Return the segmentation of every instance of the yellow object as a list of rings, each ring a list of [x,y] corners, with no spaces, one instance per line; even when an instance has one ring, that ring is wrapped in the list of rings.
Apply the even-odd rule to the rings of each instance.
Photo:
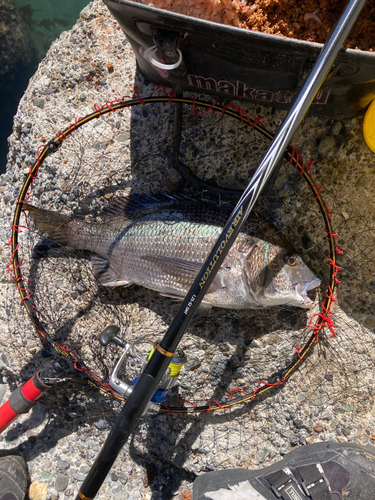
[[[375,100],[373,100],[368,109],[365,115],[363,126],[363,132],[365,140],[369,148],[375,153]]]
[[[43,483],[36,481],[31,484],[29,490],[29,499],[32,500],[42,500],[46,499],[47,495],[47,487],[48,486]]]
[[[170,376],[170,377],[174,377],[178,375],[182,367],[185,363],[186,361],[186,357],[182,349],[178,348],[177,347],[177,352],[172,359],[171,363],[169,365],[170,371],[171,369]],[[156,347],[157,349],[158,344],[159,343],[155,342],[147,359],[148,360],[149,360],[155,349]]]

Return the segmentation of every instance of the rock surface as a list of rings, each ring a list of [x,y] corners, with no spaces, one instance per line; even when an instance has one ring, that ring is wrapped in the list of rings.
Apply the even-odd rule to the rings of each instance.
[[[362,137],[362,117],[340,123],[311,117],[303,121],[292,142],[306,160],[316,160],[312,168],[313,182],[321,188],[330,211],[337,244],[340,285],[332,309],[336,336],[327,328],[312,354],[284,387],[263,400],[222,411],[192,415],[161,413],[145,417],[119,456],[100,493],[99,499],[119,499],[188,497],[196,474],[232,466],[254,468],[275,462],[294,447],[325,440],[372,442],[375,413],[373,399],[375,388],[373,372],[374,347],[373,324],[375,257],[373,155],[367,148]],[[77,213],[94,219],[113,196],[137,192],[175,191],[179,176],[169,163],[173,131],[173,109],[167,104],[140,105],[100,116],[74,131],[75,118],[94,112],[96,107],[137,92],[146,97],[156,89],[136,71],[134,55],[117,24],[99,1],[86,8],[75,26],[55,41],[32,79],[15,115],[6,175],[0,176],[0,256],[3,266],[0,277],[1,372],[8,396],[11,390],[34,373],[48,360],[12,279],[5,267],[10,257],[9,242],[14,204],[42,145],[72,124],[60,149],[43,162],[30,195],[30,203],[66,213]],[[293,308],[248,312],[215,310],[188,331],[181,343],[191,361],[184,370],[174,394],[190,400],[227,402],[241,391],[251,394],[262,381],[285,365],[311,334],[306,325],[325,297],[330,266],[328,260],[330,236],[324,232],[324,222],[310,187],[292,167],[284,164],[272,191],[259,202],[259,210],[272,218],[323,281],[321,295],[316,296],[314,309],[308,312]],[[75,350],[105,384],[119,354],[118,347],[101,348],[96,337],[107,326],[118,323],[127,341],[160,339],[172,318],[168,300],[142,288],[103,291],[94,281],[88,258],[58,250],[43,254],[40,235],[19,227],[21,267],[45,328],[64,347]],[[68,376],[43,397],[29,414],[23,416],[0,436],[0,448],[15,449],[27,459],[32,483],[42,483],[51,499],[73,497],[97,455],[122,404],[76,377]],[[231,189],[243,189],[266,149],[268,140],[231,118],[222,120],[217,112],[196,119],[187,105],[184,114],[181,160],[199,179]],[[245,105],[250,118],[260,114],[265,128],[276,131],[284,113],[267,108]],[[184,192],[197,197],[190,188]],[[42,254],[35,257],[35,246]]]

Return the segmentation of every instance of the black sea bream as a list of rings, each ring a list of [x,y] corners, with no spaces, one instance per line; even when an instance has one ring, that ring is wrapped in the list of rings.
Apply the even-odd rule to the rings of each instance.
[[[28,210],[35,228],[55,242],[76,249],[83,249],[92,252],[91,260],[95,276],[101,285],[111,287],[137,284],[175,298],[184,297],[221,232],[232,211],[230,204],[204,200],[198,201],[180,196],[169,196],[133,195],[127,198],[115,198],[100,223],[83,220],[30,206]],[[258,308],[279,305],[296,306],[309,309],[313,304],[306,292],[319,286],[321,282],[297,254],[290,250],[276,230],[255,214],[252,214],[233,245],[203,300],[203,305],[237,309]]]

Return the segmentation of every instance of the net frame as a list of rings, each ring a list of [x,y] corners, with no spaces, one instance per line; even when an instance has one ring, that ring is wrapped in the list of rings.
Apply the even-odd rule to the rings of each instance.
[[[14,281],[21,297],[21,301],[32,321],[45,347],[53,353],[64,358],[72,368],[94,386],[117,399],[123,399],[114,394],[108,383],[104,383],[92,372],[86,368],[75,352],[65,348],[50,337],[39,318],[21,268],[23,259],[19,257],[19,248],[18,233],[28,228],[27,217],[25,226],[20,224],[21,215],[27,211],[28,203],[33,187],[33,182],[37,177],[39,169],[47,157],[57,151],[65,139],[87,123],[92,120],[127,107],[152,103],[181,103],[191,106],[194,119],[209,112],[220,113],[222,117],[230,116],[260,133],[271,141],[274,135],[266,130],[259,116],[251,121],[245,110],[232,103],[220,105],[216,102],[210,103],[199,100],[194,96],[188,97],[176,97],[173,89],[169,92],[162,86],[158,86],[149,97],[141,97],[138,93],[137,88],[133,88],[137,98],[122,97],[106,103],[102,106],[95,105],[95,112],[76,119],[49,141],[38,148],[36,161],[31,167],[17,200],[12,223],[12,234],[8,244],[11,248],[11,255],[6,268]],[[310,318],[307,328],[311,329],[311,334],[304,346],[296,347],[296,351],[284,369],[274,373],[265,381],[259,380],[257,387],[250,394],[235,388],[231,390],[229,403],[224,404],[211,400],[205,405],[182,407],[161,406],[161,411],[173,413],[186,413],[205,412],[224,409],[247,402],[251,402],[275,388],[281,387],[310,355],[314,347],[320,340],[322,331],[326,327],[335,336],[335,326],[332,319],[331,305],[336,301],[334,295],[335,287],[338,282],[337,273],[341,269],[336,260],[336,255],[343,254],[334,241],[338,234],[334,232],[331,223],[332,214],[321,196],[322,186],[315,184],[311,173],[312,161],[304,162],[301,154],[289,145],[283,157],[293,168],[298,170],[309,187],[323,217],[329,252],[328,259],[330,267],[327,292],[318,312]],[[154,95],[160,88],[164,92],[163,97]],[[242,396],[233,397],[239,391]]]

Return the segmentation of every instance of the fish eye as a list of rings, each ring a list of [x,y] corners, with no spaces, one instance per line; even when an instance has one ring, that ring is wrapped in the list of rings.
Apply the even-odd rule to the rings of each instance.
[[[285,262],[289,265],[292,266],[296,265],[298,261],[296,256],[292,255],[293,256],[288,256],[288,254],[285,258]]]

